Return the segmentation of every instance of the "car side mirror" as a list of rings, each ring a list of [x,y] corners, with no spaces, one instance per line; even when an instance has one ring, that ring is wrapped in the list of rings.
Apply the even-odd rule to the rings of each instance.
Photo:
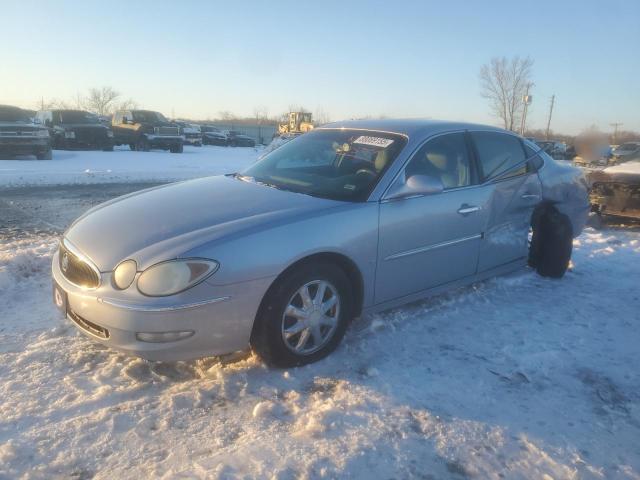
[[[388,200],[406,198],[418,196],[438,194],[444,191],[444,186],[441,180],[438,178],[421,174],[414,174],[405,180],[404,182],[396,181],[384,199]]]

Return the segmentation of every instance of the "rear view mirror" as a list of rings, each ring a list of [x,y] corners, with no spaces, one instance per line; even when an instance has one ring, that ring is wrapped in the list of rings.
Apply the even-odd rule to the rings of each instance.
[[[441,179],[421,174],[415,174],[406,179],[404,182],[400,182],[396,181],[385,198],[387,200],[405,198],[417,196],[430,195],[440,193],[445,189]]]

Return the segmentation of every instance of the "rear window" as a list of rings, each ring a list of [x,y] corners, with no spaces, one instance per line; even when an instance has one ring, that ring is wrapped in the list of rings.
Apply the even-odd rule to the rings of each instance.
[[[511,135],[493,132],[472,132],[471,136],[474,142],[479,158],[481,172],[483,180],[493,179],[499,177],[507,178],[524,174],[527,172],[527,165],[524,163],[526,159],[524,150],[520,141],[517,137]],[[520,168],[512,169],[516,164],[523,164]]]

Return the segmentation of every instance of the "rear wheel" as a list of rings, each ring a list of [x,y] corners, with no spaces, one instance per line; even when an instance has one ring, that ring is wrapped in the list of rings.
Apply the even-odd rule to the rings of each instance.
[[[170,152],[173,153],[183,153],[183,144],[179,144],[170,147]]]
[[[568,216],[553,210],[544,213],[534,222],[529,254],[529,265],[536,269],[537,273],[544,277],[561,278],[567,270],[571,258],[573,238],[571,224]]]
[[[314,362],[330,354],[339,344],[353,315],[353,294],[351,284],[343,271],[335,265],[314,263],[304,265],[289,273],[270,289],[262,303],[251,337],[251,345],[263,360],[270,365],[280,367],[291,367]]]
[[[129,144],[129,146],[130,150],[135,151],[136,149],[136,145],[132,143],[133,144]]]

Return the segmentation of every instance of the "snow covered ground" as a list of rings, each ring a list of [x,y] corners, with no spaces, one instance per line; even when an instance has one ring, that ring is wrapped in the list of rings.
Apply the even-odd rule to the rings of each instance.
[[[640,289],[640,226],[616,223],[587,229],[575,242],[572,270],[561,280],[543,279],[528,269],[412,305],[355,321],[342,346],[325,361],[295,370],[271,370],[250,353],[178,363],[151,363],[109,350],[86,339],[55,312],[50,297],[50,264],[58,230],[71,219],[52,216],[45,206],[24,200],[5,200],[9,207],[29,211],[0,232],[0,478],[337,478],[441,478],[640,479]],[[130,159],[109,167],[119,179],[154,180],[176,178],[209,173],[252,160],[248,152],[223,149],[236,157],[206,158],[210,148],[179,160],[186,168],[161,160],[180,156],[161,153],[149,154],[149,162],[157,161],[163,176],[154,177],[128,169],[134,153],[115,152]],[[58,177],[80,182],[92,181],[81,169],[98,168],[99,160],[83,159],[79,153],[71,168],[56,167]],[[74,214],[89,206],[83,192],[64,205]],[[12,176],[17,183],[51,183],[35,173]]]
[[[53,151],[53,161],[36,161],[30,157],[14,160],[0,160],[0,187],[13,187],[27,185],[83,184],[92,183],[153,181],[158,182],[181,180],[211,175],[234,172],[247,166],[256,160],[262,148],[237,148],[210,146],[195,147],[186,146],[183,154],[173,154],[167,151],[155,150],[148,152],[131,152],[128,147],[116,147],[115,152],[89,151]]]

